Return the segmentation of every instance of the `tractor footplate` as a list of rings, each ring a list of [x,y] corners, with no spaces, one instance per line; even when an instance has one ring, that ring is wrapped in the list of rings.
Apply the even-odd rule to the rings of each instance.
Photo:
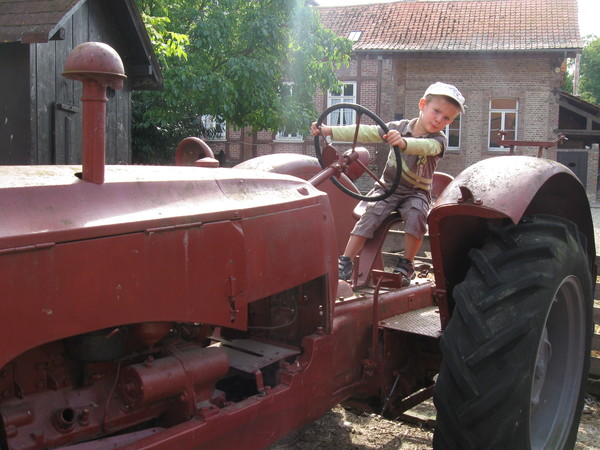
[[[397,315],[386,319],[379,322],[380,328],[384,328],[437,338],[442,334],[439,310],[437,306],[431,306]]]
[[[300,351],[296,349],[248,339],[235,339],[230,341],[225,340],[221,340],[214,345],[224,349],[229,359],[230,367],[246,373],[252,374],[261,369],[273,363],[287,358],[291,356],[298,355]]]

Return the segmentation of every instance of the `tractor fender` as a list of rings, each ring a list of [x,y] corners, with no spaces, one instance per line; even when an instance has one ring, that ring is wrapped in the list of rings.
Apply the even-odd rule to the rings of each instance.
[[[428,218],[430,244],[443,325],[447,322],[453,305],[452,288],[463,279],[470,265],[468,255],[469,249],[483,245],[489,225],[506,225],[509,221],[516,225],[525,215],[547,214],[565,218],[575,223],[587,239],[586,245],[590,268],[594,271],[595,249],[593,224],[589,202],[584,187],[571,170],[556,161],[526,156],[500,156],[481,161],[467,168],[452,180],[435,202]]]

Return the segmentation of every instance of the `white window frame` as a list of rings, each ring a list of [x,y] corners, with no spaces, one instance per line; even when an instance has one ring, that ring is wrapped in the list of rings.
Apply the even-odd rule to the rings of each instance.
[[[302,134],[295,132],[297,133],[287,133],[285,127],[283,129],[277,132],[275,137],[275,141],[282,142],[280,141],[291,142],[303,142],[304,138]]]
[[[328,90],[327,103],[327,107],[340,103],[356,103],[357,83],[355,82],[343,82],[344,87],[342,87],[340,95],[332,94],[332,92]],[[326,123],[331,126],[344,125],[351,125],[356,124],[356,111],[352,109],[341,109],[333,112],[328,115]],[[352,86],[352,95],[344,95],[344,91],[347,86]]]
[[[490,151],[506,151],[510,149],[503,146],[491,146],[490,143],[492,139],[492,133],[497,133],[500,131],[506,131],[506,119],[508,114],[514,114],[514,123],[515,129],[510,131],[514,131],[514,139],[517,139],[518,127],[518,117],[519,101],[517,98],[507,97],[497,97],[490,99],[489,106],[488,131],[488,147]],[[511,100],[515,102],[515,108],[493,108],[492,104],[494,100]],[[499,129],[492,129],[492,114],[500,114],[501,123]],[[495,140],[499,140],[498,136]]]
[[[457,116],[457,117],[452,123],[447,125],[444,131],[448,139],[448,150],[453,150],[455,151],[460,150],[462,137],[462,113]],[[450,143],[450,129],[454,130],[458,130],[458,145],[453,147]],[[456,123],[458,119],[458,127],[454,126]]]
[[[360,38],[362,34],[362,31],[350,31],[348,37],[348,39],[354,42],[357,42]]]
[[[295,133],[287,133],[285,127],[283,129],[278,131],[275,136],[275,141],[296,142],[303,142],[304,140],[303,135],[297,132]],[[282,86],[283,85],[289,86],[289,90],[290,94],[292,93],[294,84],[293,82],[289,82],[285,81],[287,82],[282,82]]]
[[[211,115],[202,115],[200,118],[202,126],[206,129],[210,130],[212,129],[216,129],[219,124],[221,128],[221,132],[217,133],[211,137],[206,137],[206,140],[211,141],[226,141],[226,122],[224,121],[219,123],[215,117]]]

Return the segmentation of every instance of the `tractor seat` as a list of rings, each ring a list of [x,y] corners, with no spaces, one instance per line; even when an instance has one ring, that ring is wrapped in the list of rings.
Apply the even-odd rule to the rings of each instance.
[[[432,195],[432,204],[437,198],[444,190],[453,179],[451,175],[441,172],[434,172],[433,179],[431,197]],[[363,215],[366,209],[368,202],[363,200],[358,203],[354,209],[352,213],[353,217],[357,220]]]

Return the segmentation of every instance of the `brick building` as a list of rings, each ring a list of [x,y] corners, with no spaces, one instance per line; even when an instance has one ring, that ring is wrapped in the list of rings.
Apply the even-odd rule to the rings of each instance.
[[[508,153],[508,148],[499,146],[497,133],[500,128],[508,133],[506,139],[525,141],[553,141],[559,133],[560,89],[568,60],[582,51],[582,42],[579,36],[577,0],[406,0],[397,2],[338,7],[318,8],[324,26],[354,41],[351,65],[338,71],[338,78],[345,83],[344,93],[321,93],[315,100],[318,112],[333,103],[347,101],[361,104],[378,114],[384,121],[418,116],[418,100],[429,84],[438,80],[456,85],[466,97],[467,112],[448,128],[450,147],[439,165],[439,170],[455,175],[468,166],[482,159]],[[213,147],[226,150],[230,163],[273,152],[291,152],[314,154],[312,139],[308,136],[275,135],[265,132],[252,136],[229,131],[224,141],[210,143]],[[598,147],[576,140],[560,145],[587,152],[585,167],[572,167],[588,188],[590,196],[594,195],[598,162]],[[374,165],[378,170],[387,152],[387,147],[372,148],[377,156]],[[538,147],[516,147],[516,154],[538,154]],[[544,156],[557,160],[557,148],[544,150]],[[600,142],[600,136],[587,136],[596,142]],[[584,150],[585,145],[593,147],[595,151]]]

